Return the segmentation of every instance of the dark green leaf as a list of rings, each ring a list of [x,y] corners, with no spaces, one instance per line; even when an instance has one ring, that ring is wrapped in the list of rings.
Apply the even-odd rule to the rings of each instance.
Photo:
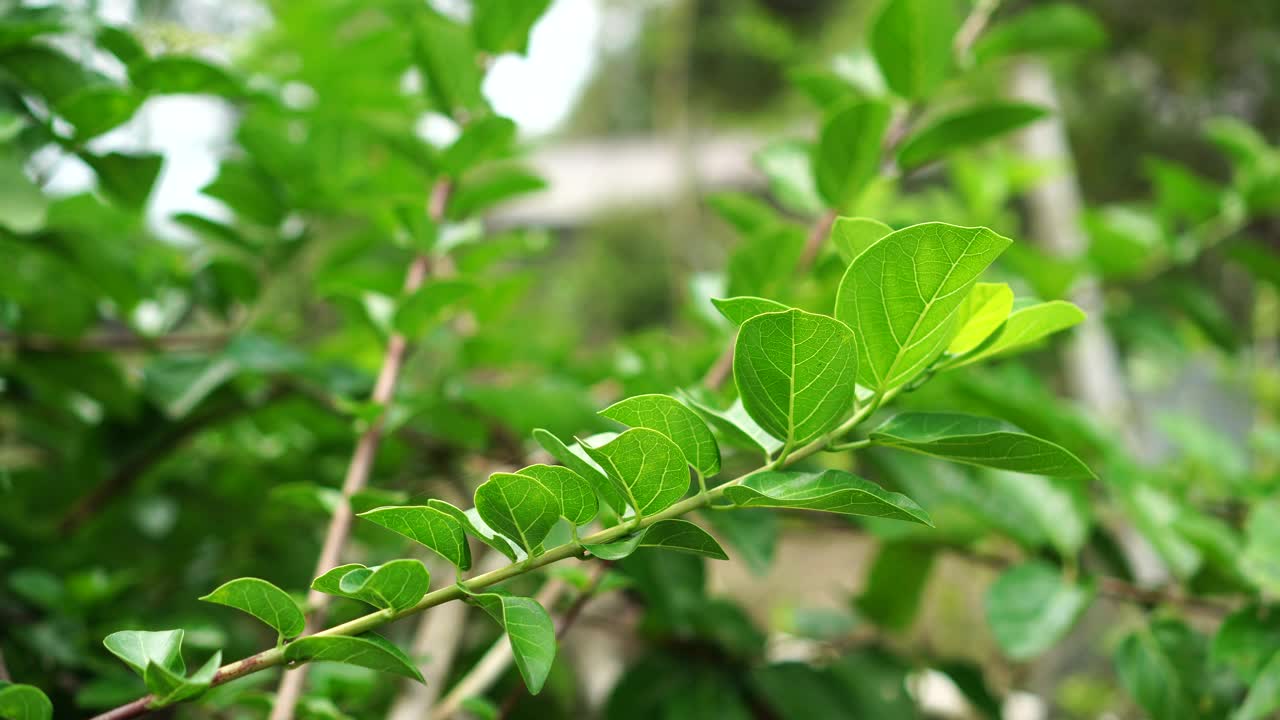
[[[1005,570],[988,591],[985,604],[988,622],[1000,646],[1009,657],[1018,660],[1027,660],[1044,652],[1065,636],[1081,613],[1088,607],[1093,595],[1091,588],[1083,587],[1065,581],[1060,570],[1043,562],[1033,561]]]
[[[434,506],[430,500],[427,506],[401,506],[381,507],[359,514],[359,516],[428,547],[462,570],[468,570],[471,566],[471,555],[463,529],[463,525],[455,514]]]
[[[142,103],[143,97],[131,90],[110,85],[89,85],[69,94],[59,101],[54,108],[56,113],[75,127],[75,139],[85,141],[108,131],[128,121]]]
[[[411,660],[397,647],[378,635],[368,634],[358,637],[332,636],[309,636],[301,638],[285,646],[284,655],[286,662],[292,663],[315,662],[334,662],[359,666],[408,678],[421,682],[425,682],[421,674]]]
[[[826,470],[821,472],[769,471],[751,475],[739,485],[726,488],[725,495],[731,502],[741,507],[767,507],[814,510],[841,514],[891,518],[928,525],[933,525],[924,510],[906,496],[885,490],[876,484],[847,472],[838,470]]]
[[[831,430],[853,409],[858,356],[854,335],[846,325],[832,318],[793,309],[788,311],[755,316],[741,325],[734,352],[734,375],[745,409],[770,434],[785,441],[787,447],[802,446]]]
[[[942,223],[924,223],[890,233],[859,255],[850,265],[841,282],[836,301],[835,316],[859,333],[858,383],[881,393],[911,380],[943,352],[954,333],[958,310],[979,275],[1011,242],[985,228],[964,228]]]
[[[547,612],[534,599],[495,593],[485,593],[470,596],[470,600],[486,611],[507,633],[517,667],[530,693],[535,695],[540,692],[553,663],[556,651],[556,639],[554,626]]]
[[[817,188],[830,208],[842,209],[854,202],[867,183],[875,176],[881,161],[881,147],[890,116],[888,105],[873,101],[860,101],[847,106],[828,117],[822,128],[818,144],[814,146],[812,162]]]
[[[475,491],[475,508],[479,515],[491,527],[514,541],[528,553],[533,554],[539,547],[560,516],[558,499],[541,483],[531,477],[509,473],[495,473]]]
[[[1136,631],[1125,638],[1117,649],[1114,658],[1117,674],[1122,684],[1150,717],[1162,720],[1195,720],[1204,716],[1198,711],[1197,692],[1204,679],[1204,670],[1200,663],[1193,632],[1179,621],[1161,620],[1153,623],[1149,628]]]
[[[694,523],[680,519],[664,519],[628,537],[606,544],[588,544],[584,546],[591,554],[605,560],[618,560],[629,556],[638,548],[659,548],[678,551],[727,561],[728,556],[713,537]]]
[[[933,161],[954,150],[978,144],[1037,121],[1047,115],[1048,111],[1040,106],[1011,102],[992,102],[949,113],[913,134],[903,143],[897,154],[899,164],[905,169],[917,167]]]
[[[1225,619],[1214,638],[1211,653],[1214,663],[1229,667],[1244,683],[1254,683],[1269,660],[1280,651],[1280,615],[1274,607],[1251,605],[1233,613]]]
[[[952,67],[953,37],[958,26],[952,4],[935,0],[888,0],[871,27],[870,47],[889,88],[902,97],[913,100],[922,99],[932,94],[949,75]]]
[[[997,420],[953,413],[902,413],[891,419],[869,434],[873,443],[939,457],[952,461],[1025,473],[1067,478],[1094,478],[1092,471],[1072,453],[1054,443],[1020,432]]]
[[[111,153],[104,155],[81,153],[81,157],[97,174],[99,185],[103,191],[124,205],[136,209],[142,208],[146,203],[163,163],[163,158],[158,155],[134,155],[119,153]]]
[[[239,578],[226,583],[199,600],[236,608],[254,616],[273,628],[284,638],[292,638],[302,633],[305,627],[305,617],[289,594],[267,581],[255,578]]]
[[[878,625],[897,632],[908,630],[915,618],[933,565],[935,550],[931,546],[906,543],[889,543],[881,547],[869,572],[865,585],[866,589],[857,599],[855,604],[859,612]]]
[[[686,406],[670,396],[654,394],[629,397],[600,412],[602,416],[609,418],[629,427],[646,428],[658,431],[674,442],[684,454],[688,463],[704,477],[712,477],[720,472],[720,453],[714,438],[706,425],[700,417]]]
[[[629,504],[639,516],[647,516],[665,510],[687,494],[691,479],[689,465],[680,447],[660,432],[646,428],[632,428],[596,449],[579,441],[590,457],[596,461],[625,494]]]

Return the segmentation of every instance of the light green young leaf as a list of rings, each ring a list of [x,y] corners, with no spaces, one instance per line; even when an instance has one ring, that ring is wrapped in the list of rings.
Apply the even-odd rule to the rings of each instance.
[[[591,554],[604,560],[620,560],[630,555],[637,549],[643,547],[668,549],[727,561],[728,556],[713,537],[694,523],[680,519],[664,519],[628,537],[606,544],[588,544],[584,546]]]
[[[897,157],[899,165],[905,169],[917,167],[933,161],[956,149],[976,145],[1032,123],[1048,115],[1048,111],[1042,107],[1025,103],[1009,102],[990,102],[947,114],[910,136],[899,149]]]
[[[741,296],[728,299],[712,298],[711,302],[724,317],[734,324],[739,326],[751,318],[765,313],[785,311],[790,309],[787,305],[773,300],[750,296]]]
[[[517,474],[534,479],[548,489],[556,499],[559,514],[575,526],[582,526],[593,520],[598,511],[598,503],[590,484],[573,470],[563,466],[552,466],[537,464],[520,469]]]
[[[460,279],[439,279],[430,281],[403,301],[395,312],[393,323],[396,330],[407,337],[412,338],[420,337],[430,330],[432,324],[440,314],[450,306],[467,297],[476,289],[474,283]]]
[[[987,619],[995,637],[1006,655],[1016,660],[1027,660],[1044,652],[1065,636],[1081,613],[1087,608],[1093,597],[1092,589],[1065,582],[1057,568],[1040,561],[1032,561],[1006,570],[988,590],[985,603]]]
[[[540,692],[553,663],[557,647],[554,626],[547,612],[534,599],[495,593],[470,595],[470,600],[479,606],[497,622],[507,633],[517,667],[530,693],[535,695]]]
[[[818,144],[814,146],[812,162],[817,188],[829,207],[840,209],[848,207],[877,172],[881,159],[881,147],[891,112],[887,105],[874,101],[858,101],[839,110],[828,117],[822,128]]]
[[[550,0],[475,0],[472,5],[472,24],[477,48],[495,54],[509,52],[525,54],[531,29],[550,5]]]
[[[193,698],[208,689],[221,663],[222,652],[218,650],[207,661],[188,678],[155,663],[148,664],[143,674],[144,680],[148,690],[156,697],[147,707],[152,708],[160,708]]]
[[[229,581],[199,600],[239,609],[257,618],[273,628],[284,638],[290,639],[302,633],[305,627],[305,616],[289,594],[271,583],[257,578],[246,577]]]
[[[807,142],[788,139],[771,143],[754,154],[753,161],[768,180],[771,193],[785,209],[804,215],[817,214],[823,210],[824,205],[816,187],[812,163],[812,150]]]
[[[836,299],[835,316],[859,334],[858,383],[879,393],[909,381],[932,363],[946,347],[955,329],[956,312],[978,277],[1011,242],[985,228],[966,228],[940,223],[924,223],[890,233],[855,258],[842,279]]]
[[[479,515],[488,525],[509,538],[530,554],[534,554],[555,524],[560,514],[560,508],[556,497],[542,484],[529,476],[507,473],[495,473],[483,484],[478,487],[474,496],[475,508]]]
[[[763,429],[748,415],[739,397],[727,410],[722,411],[714,409],[688,396],[683,397],[715,430],[719,431],[725,441],[737,446],[752,449],[759,449],[767,458],[781,449],[783,443]]]
[[[1230,668],[1241,681],[1247,684],[1255,683],[1270,659],[1280,653],[1280,614],[1265,606],[1251,605],[1231,613],[1223,622],[1214,637],[1211,652],[1213,664]]]
[[[749,477],[739,485],[726,488],[725,496],[736,505],[742,507],[767,507],[812,510],[843,514],[890,518],[933,526],[926,512],[911,499],[898,493],[887,491],[876,484],[847,472],[838,470],[826,470],[819,472],[772,471],[758,473]]]
[[[1001,329],[971,355],[947,366],[959,367],[995,357],[1022,351],[1050,335],[1077,325],[1084,320],[1085,315],[1077,306],[1065,301],[1049,301],[1019,309],[1010,314]]]
[[[902,413],[892,418],[871,433],[870,438],[874,444],[902,449],[963,463],[1024,473],[1066,478],[1094,478],[1091,470],[1073,454],[1056,444],[1018,431],[995,419],[951,413]]]
[[[909,100],[917,100],[931,95],[951,72],[953,36],[958,26],[952,4],[933,0],[889,0],[873,23],[870,33],[870,47],[887,85],[897,94]]]
[[[626,500],[620,491],[600,468],[587,458],[576,453],[562,442],[555,435],[544,429],[538,428],[533,431],[533,436],[540,446],[561,463],[588,481],[598,497],[617,513],[621,514],[626,506]]]
[[[352,665],[397,675],[425,683],[424,679],[412,661],[396,646],[380,636],[370,633],[358,637],[336,636],[307,636],[285,645],[284,658],[287,663],[321,662],[334,662]]]
[[[837,250],[846,262],[851,262],[872,245],[892,232],[892,228],[880,221],[864,217],[838,217],[832,226],[831,239]]]
[[[485,544],[501,553],[514,561],[522,561],[528,555],[513,542],[504,536],[500,535],[485,523],[473,507],[464,512],[460,509],[444,501],[436,499],[429,499],[427,503],[428,507],[441,511],[458,521],[462,528]]]
[[[184,629],[162,631],[120,631],[107,636],[103,641],[106,648],[123,661],[138,674],[142,675],[148,665],[154,663],[178,673],[185,673],[185,666],[181,654],[181,647],[184,636]]]
[[[10,684],[0,681],[0,718],[7,720],[50,720],[52,716],[52,704],[46,695],[40,690],[34,686],[22,684]]]
[[[464,532],[464,526],[455,514],[437,507],[430,500],[426,506],[399,506],[379,507],[358,515],[363,518],[430,548],[463,571],[470,569],[472,561],[470,551]]]
[[[1280,653],[1275,653],[1250,685],[1244,702],[1231,720],[1262,720],[1275,717],[1274,713],[1280,709]]]
[[[665,510],[683,497],[689,489],[691,478],[688,462],[679,446],[660,432],[647,428],[633,428],[619,435],[608,443],[596,448],[579,441],[588,455],[598,463],[622,490],[638,516],[646,516]]]
[[[767,431],[791,447],[797,447],[814,440],[833,428],[853,409],[858,357],[853,332],[844,324],[829,317],[792,309],[787,311],[756,316],[744,323],[740,329],[734,352],[734,375],[745,409]]]
[[[371,568],[361,566],[350,569],[338,581],[338,588],[343,595],[366,602],[382,609],[388,609],[398,612],[413,606],[428,592],[431,575],[421,561],[414,559],[399,559]]]
[[[948,345],[947,352],[954,355],[961,355],[977,347],[999,329],[1007,319],[1012,309],[1014,297],[1012,289],[1006,283],[984,283],[980,282],[975,284],[957,311],[957,324],[959,329]]]
[[[657,394],[648,394],[627,398],[601,411],[600,415],[631,427],[652,429],[665,435],[681,449],[690,465],[705,477],[712,477],[720,471],[721,460],[718,446],[708,427],[696,413],[673,397]]]

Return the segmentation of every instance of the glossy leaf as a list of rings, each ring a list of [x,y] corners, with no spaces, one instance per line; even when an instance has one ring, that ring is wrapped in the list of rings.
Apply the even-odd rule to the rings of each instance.
[[[691,480],[689,467],[681,448],[660,432],[646,428],[632,428],[605,444],[595,448],[583,443],[584,449],[622,490],[629,504],[639,516],[648,516],[666,509],[682,498],[687,493]]]
[[[475,509],[488,525],[509,538],[531,555],[535,553],[560,516],[558,499],[542,484],[530,477],[509,473],[495,473],[475,491]]]
[[[860,101],[847,106],[832,114],[824,123],[812,160],[817,188],[828,206],[839,209],[851,204],[875,174],[881,161],[881,148],[890,117],[888,105],[873,101]]]
[[[583,546],[592,554],[604,560],[616,561],[629,556],[637,549],[644,547],[668,549],[727,561],[728,556],[714,538],[699,526],[686,520],[678,519],[664,519],[628,537],[606,544],[588,544]]]
[[[690,406],[710,424],[726,441],[736,446],[759,450],[767,457],[777,452],[783,445],[782,441],[772,436],[755,422],[746,411],[740,399],[736,399],[728,409],[722,411],[714,409],[691,398],[685,397]]]
[[[174,672],[156,663],[149,664],[142,675],[149,691],[155,696],[149,707],[158,708],[194,698],[208,689],[221,664],[222,651],[216,651],[206,662],[189,677]]]
[[[1093,473],[1074,455],[1059,445],[1021,432],[997,420],[953,413],[904,413],[896,416],[872,432],[870,438],[874,444],[917,452],[957,462],[1025,473],[1067,478],[1093,478]]]
[[[871,27],[870,47],[888,87],[904,98],[915,100],[931,95],[951,72],[953,36],[958,24],[951,4],[934,0],[888,0]]]
[[[464,532],[463,525],[455,515],[432,505],[430,501],[427,506],[397,506],[381,507],[359,514],[363,518],[408,538],[431,549],[462,570],[470,569],[472,561],[470,551]]]
[[[163,631],[119,631],[107,636],[103,642],[105,647],[141,676],[144,672],[147,666],[153,663],[178,673],[185,673],[185,665],[180,653],[185,631],[179,629]]]
[[[852,262],[841,281],[836,300],[835,316],[857,332],[860,358],[856,369],[859,384],[881,392],[909,381],[932,363],[946,347],[955,329],[956,313],[978,277],[1011,242],[985,228],[964,228],[942,223],[924,223],[893,232],[871,246]]]
[[[530,693],[536,695],[541,690],[553,663],[556,651],[556,639],[554,626],[550,617],[538,602],[530,598],[494,593],[470,595],[470,600],[480,607],[504,629],[508,636],[516,665]]]
[[[736,505],[742,507],[766,507],[811,510],[842,514],[889,518],[929,525],[933,525],[926,512],[910,498],[884,489],[876,484],[847,472],[838,470],[826,470],[819,472],[778,471],[761,472],[750,476],[739,485],[726,488],[725,496]]]
[[[11,684],[0,681],[0,718],[7,720],[51,720],[53,711],[52,704],[46,695],[40,690],[34,686],[22,684]]]
[[[276,586],[264,580],[246,577],[229,581],[199,600],[235,608],[252,615],[273,628],[284,638],[292,638],[302,633],[305,627],[305,617],[291,596]]]
[[[436,499],[429,499],[427,503],[428,507],[441,511],[456,520],[465,531],[485,544],[503,554],[513,561],[522,560],[528,555],[506,537],[499,534],[486,524],[473,507],[464,512],[460,509],[444,501]],[[468,563],[470,562],[469,547],[468,549]]]
[[[793,447],[804,445],[834,428],[853,409],[857,366],[857,351],[853,333],[846,325],[832,318],[794,309],[757,316],[742,324],[734,349],[734,375],[745,409],[768,432]]]
[[[741,296],[728,299],[712,298],[711,302],[722,315],[735,325],[739,326],[755,316],[767,313],[785,311],[790,309],[787,305],[773,300],[751,296]]]
[[[1064,637],[1092,599],[1092,589],[1065,582],[1059,569],[1039,561],[1033,561],[1005,570],[988,590],[985,603],[987,620],[997,641],[1007,656],[1017,660],[1027,660],[1044,652]]]
[[[837,250],[846,262],[852,262],[855,258],[872,245],[892,232],[892,228],[880,221],[863,217],[838,217],[832,226],[831,239]]]
[[[720,472],[720,455],[718,445],[704,421],[689,408],[674,398],[659,393],[629,397],[600,412],[603,416],[630,427],[651,429],[662,433],[679,447],[692,467],[705,477],[712,477]]]
[[[599,499],[616,512],[621,513],[626,506],[626,500],[618,487],[608,478],[603,469],[588,459],[585,449],[580,456],[561,441],[555,435],[544,429],[538,428],[533,431],[533,436],[540,446],[561,463],[575,472],[590,483]]]
[[[984,283],[980,282],[975,284],[957,311],[958,317],[956,321],[959,329],[948,345],[947,352],[954,355],[964,354],[977,347],[986,340],[1005,323],[1012,309],[1014,298],[1012,289],[1005,283]]]
[[[585,525],[595,518],[598,510],[597,500],[590,484],[573,470],[563,466],[551,466],[538,464],[523,468],[517,472],[521,475],[532,478],[540,483],[552,493],[559,507],[559,514],[575,526]]]
[[[1065,301],[1048,301],[1016,310],[1009,315],[1003,327],[971,355],[960,360],[948,367],[958,367],[996,357],[1024,351],[1050,335],[1077,325],[1085,319],[1085,315],[1077,306]]]
[[[1030,124],[1046,116],[1048,112],[1045,108],[1031,104],[1011,102],[991,102],[944,115],[912,135],[902,145],[897,153],[898,163],[906,170],[934,161],[957,149],[973,146]]]
[[[356,637],[336,636],[306,636],[286,645],[284,649],[284,659],[290,663],[317,662],[334,662],[352,665],[401,676],[421,682],[425,681],[415,665],[398,647],[376,634],[368,634]]]
[[[337,580],[338,593],[347,597],[361,600],[380,608],[398,612],[414,606],[428,592],[431,576],[421,561],[414,559],[398,559],[375,567],[353,566],[341,566],[346,569]],[[323,587],[330,587],[333,579],[331,572],[323,576]]]

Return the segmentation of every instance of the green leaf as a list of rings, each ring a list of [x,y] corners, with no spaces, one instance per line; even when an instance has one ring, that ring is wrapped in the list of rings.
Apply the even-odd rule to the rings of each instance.
[[[880,393],[909,381],[930,365],[946,347],[955,329],[956,312],[980,274],[1011,242],[985,228],[964,228],[943,223],[924,223],[893,232],[871,246],[852,262],[841,281],[836,300],[835,317],[859,332],[858,383]]]
[[[685,397],[686,401],[729,443],[746,448],[759,449],[767,458],[782,448],[783,443],[759,426],[747,413],[739,397],[727,410],[722,411],[714,409],[690,397]]]
[[[40,690],[34,686],[22,684],[7,684],[0,681],[0,718],[7,720],[50,720],[52,716],[52,704],[46,695]]]
[[[728,556],[714,538],[700,527],[689,521],[681,519],[664,519],[628,537],[606,544],[587,544],[583,546],[592,554],[604,560],[616,561],[629,556],[637,549],[643,547],[668,549],[727,561]]]
[[[707,425],[696,413],[673,397],[657,394],[647,394],[627,398],[598,413],[629,427],[651,429],[662,433],[680,448],[689,464],[704,477],[712,477],[719,473],[721,465],[719,448]]]
[[[1011,568],[1002,573],[988,590],[985,603],[987,620],[997,641],[1007,656],[1017,660],[1026,660],[1041,654],[1065,636],[1081,613],[1088,607],[1093,595],[1092,589],[1065,582],[1059,569],[1041,561],[1031,561]]]
[[[95,137],[128,121],[134,114],[143,101],[143,97],[137,93],[111,85],[90,85],[72,93],[61,99],[54,108],[56,113],[75,127],[75,138],[82,142]]]
[[[496,54],[511,52],[523,54],[527,51],[528,39],[531,29],[550,5],[550,0],[474,0],[472,22],[476,45],[479,49]]]
[[[312,584],[315,589],[327,592],[333,587],[333,581],[337,579],[337,594],[343,596],[363,601],[380,608],[399,612],[414,606],[429,590],[430,574],[421,561],[414,559],[399,559],[374,567],[345,565],[340,567],[345,571],[339,575],[333,571],[321,576]]]
[[[741,296],[727,299],[715,298],[711,299],[712,304],[723,316],[735,325],[739,326],[748,320],[758,315],[774,312],[786,311],[790,309],[787,305],[773,300],[751,296]]]
[[[472,561],[469,547],[465,536],[463,523],[458,518],[459,511],[455,514],[434,505],[432,500],[425,506],[399,506],[381,507],[358,514],[363,518],[430,548],[463,571],[470,569]],[[441,501],[433,501],[445,505]]]
[[[419,338],[427,333],[440,314],[450,306],[472,294],[476,288],[475,284],[467,280],[455,279],[441,279],[430,281],[403,301],[396,311],[393,322],[395,329],[407,338]]]
[[[492,206],[516,196],[541,190],[546,187],[546,182],[539,176],[521,167],[510,165],[496,165],[484,167],[467,175],[459,181],[448,205],[448,215],[450,219],[461,220],[473,217]]]
[[[858,358],[853,332],[844,324],[830,317],[792,309],[787,311],[756,316],[741,325],[734,352],[734,375],[745,409],[770,434],[784,441],[787,447],[802,446],[831,430],[853,409]]]
[[[103,641],[106,648],[123,661],[138,674],[142,675],[148,665],[153,663],[178,673],[185,673],[185,667],[181,654],[181,647],[185,632],[181,629],[162,631],[119,631],[107,636]]]
[[[995,357],[1023,351],[1050,335],[1077,325],[1084,320],[1085,315],[1077,306],[1065,301],[1050,301],[1019,309],[1010,314],[1001,329],[971,355],[950,364],[946,367],[959,367]]]
[[[219,649],[206,662],[189,677],[174,672],[156,663],[149,664],[142,675],[148,690],[156,697],[147,707],[159,708],[194,698],[208,689],[220,666],[222,654]]]
[[[333,636],[307,636],[285,645],[284,658],[287,663],[319,662],[334,662],[352,665],[397,675],[425,683],[424,679],[412,661],[396,646],[376,634],[368,634],[357,637]]]
[[[1255,680],[1251,682],[1244,703],[1233,716],[1232,720],[1263,720],[1267,718],[1274,718],[1274,713],[1280,709],[1280,653],[1276,653],[1262,669]]]
[[[195,57],[168,55],[136,63],[129,68],[130,79],[136,87],[150,94],[210,94],[233,98],[243,95],[243,90],[238,81],[222,68]]]
[[[691,480],[689,465],[680,447],[662,433],[648,428],[632,428],[597,449],[578,441],[590,457],[596,461],[623,492],[638,516],[647,516],[669,508],[687,493]]]
[[[976,145],[1032,123],[1050,114],[1045,108],[1025,103],[1009,102],[991,102],[946,114],[912,135],[903,143],[897,155],[899,165],[905,169],[917,167],[933,161],[956,149]]]
[[[503,157],[509,154],[516,137],[516,124],[510,119],[492,114],[467,124],[458,138],[440,157],[440,165],[447,172],[457,176],[482,162]]]
[[[1073,454],[1056,444],[1018,431],[995,419],[952,413],[902,413],[892,418],[871,433],[870,438],[874,444],[907,450],[963,463],[1024,473],[1066,478],[1094,478],[1091,470]]]
[[[831,239],[837,250],[846,262],[851,262],[871,246],[892,232],[892,228],[880,221],[863,217],[838,217],[832,226]]]
[[[16,151],[0,147],[0,226],[16,233],[30,233],[41,229],[46,223],[48,199],[37,185],[30,180],[23,168],[23,164]]]
[[[109,84],[105,77],[89,70],[63,53],[47,45],[33,44],[5,49],[0,55],[0,65],[19,86],[44,97],[51,106],[55,106],[69,96],[87,86]],[[0,25],[0,33],[7,29]]]
[[[1147,629],[1136,631],[1125,638],[1117,648],[1114,658],[1117,674],[1122,684],[1151,718],[1163,720],[1195,720],[1204,716],[1198,711],[1197,686],[1204,678],[1203,667],[1197,662],[1195,637],[1192,631],[1177,620],[1157,620]]]
[[[889,0],[873,23],[870,33],[870,47],[887,85],[898,95],[911,100],[922,99],[932,94],[951,73],[953,36],[958,26],[952,4],[933,0]]]
[[[725,495],[731,502],[740,507],[767,507],[821,511],[840,514],[890,518],[933,526],[926,512],[911,499],[898,493],[887,491],[874,483],[844,471],[831,469],[818,472],[776,471],[761,472],[750,476],[739,485],[726,487]]]
[[[1240,560],[1242,573],[1260,589],[1269,595],[1280,595],[1280,500],[1273,500],[1257,503],[1250,512],[1245,531],[1246,540],[1244,554]]]
[[[240,218],[271,227],[278,225],[284,218],[287,210],[279,185],[267,172],[252,163],[244,161],[223,161],[219,167],[218,174],[213,181],[201,188],[201,193],[220,201],[233,210]]]
[[[436,499],[428,499],[427,506],[445,513],[457,521],[465,532],[469,533],[490,547],[500,552],[513,561],[523,560],[527,555],[512,542],[492,529],[479,517],[474,508],[464,511],[444,501]],[[469,546],[466,561],[470,564]]]
[[[270,582],[256,578],[246,577],[229,581],[199,600],[239,609],[257,618],[273,628],[284,638],[289,639],[301,634],[305,627],[305,617],[291,596]]]
[[[841,209],[853,203],[866,184],[875,176],[881,161],[881,148],[890,117],[890,108],[883,103],[872,101],[859,101],[845,107],[829,116],[823,124],[818,143],[814,148],[812,162],[817,188],[829,207]]]
[[[80,156],[96,173],[100,188],[106,193],[127,207],[141,209],[146,203],[163,163],[163,158],[159,155],[135,155],[119,153],[109,153],[105,155],[94,155],[83,151]]]
[[[1251,605],[1232,613],[1223,621],[1214,638],[1211,651],[1211,656],[1215,664],[1229,667],[1241,681],[1247,684],[1253,684],[1273,656],[1280,652],[1280,615],[1274,607]]]
[[[531,477],[509,473],[495,473],[474,492],[475,509],[488,525],[514,541],[528,553],[534,554],[555,524],[560,514],[558,500],[547,487]]]
[[[752,160],[769,181],[771,193],[785,209],[802,215],[815,215],[821,212],[825,206],[815,184],[812,160],[813,151],[808,143],[796,140],[784,140],[771,143],[754,154]]]
[[[905,542],[896,542],[882,545],[864,583],[865,591],[855,600],[859,613],[882,627],[899,632],[907,630],[915,619],[933,564],[936,553],[933,547]]]
[[[146,48],[126,29],[121,27],[107,26],[102,26],[97,31],[95,39],[98,46],[111,54],[127,66],[139,60],[145,59],[147,55]]]
[[[600,468],[587,459],[585,449],[582,455],[577,454],[552,433],[544,429],[538,428],[533,430],[532,435],[539,445],[561,463],[586,479],[593,488],[596,495],[617,513],[621,514],[626,507],[626,500],[621,492]]]
[[[1107,40],[1105,28],[1092,14],[1075,3],[1064,2],[1030,6],[1009,20],[993,25],[986,30],[974,45],[974,57],[981,62],[1018,53],[1040,53],[1064,50],[1094,49],[1103,46]]]
[[[598,511],[597,499],[591,485],[577,473],[566,467],[537,464],[520,469],[517,474],[534,479],[548,489],[555,498],[559,509],[559,514],[575,526],[582,526],[594,519]]]
[[[432,10],[424,8],[414,14],[417,22],[414,47],[416,59],[426,81],[426,91],[443,113],[451,115],[475,112],[486,106],[481,90],[481,75],[472,38],[466,27],[443,16]]]
[[[516,665],[530,693],[535,695],[540,692],[553,663],[556,651],[555,629],[550,617],[538,602],[530,598],[494,593],[470,595],[470,600],[480,607],[494,619],[507,633]]]
[[[961,355],[977,347],[986,340],[1005,323],[1012,309],[1014,298],[1012,289],[1006,283],[984,283],[980,282],[975,284],[957,311],[957,324],[959,329],[948,345],[947,352],[954,355]]]

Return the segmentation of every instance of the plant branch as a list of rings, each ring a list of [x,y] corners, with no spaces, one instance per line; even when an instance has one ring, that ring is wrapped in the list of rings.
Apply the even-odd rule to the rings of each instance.
[[[383,433],[384,416],[379,415],[358,438],[342,487],[343,501],[334,508],[314,573],[317,577],[339,564],[349,535],[354,516],[349,499],[366,487]],[[392,400],[407,351],[407,340],[401,333],[393,333],[389,338],[382,365],[370,401],[385,408]],[[307,671],[305,665],[294,672],[284,673],[270,718],[274,720],[291,720],[304,686]],[[421,287],[429,271],[430,259],[425,255],[417,255],[407,269],[403,292],[410,295]],[[433,187],[429,202],[429,213],[433,221],[438,222],[443,219],[451,188],[448,180],[441,180]],[[323,623],[330,596],[311,588],[306,602],[312,610],[307,619],[308,631]]]

